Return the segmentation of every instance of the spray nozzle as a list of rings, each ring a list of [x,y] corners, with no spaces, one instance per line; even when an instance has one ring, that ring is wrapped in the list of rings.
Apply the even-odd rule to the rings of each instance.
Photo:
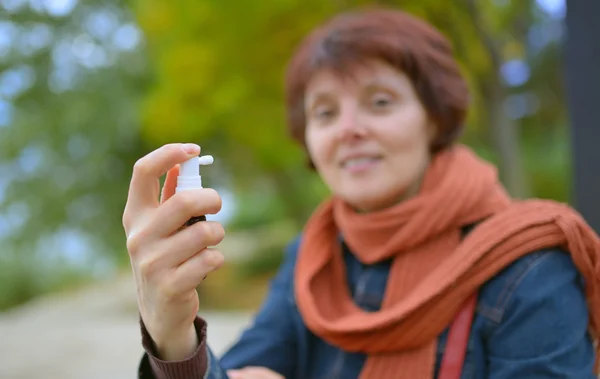
[[[204,155],[206,156],[198,157],[198,161],[199,165],[209,165],[215,162],[213,156],[209,155]]]
[[[200,173],[200,165],[211,165],[214,161],[213,156],[209,155],[199,157],[197,156],[190,159],[180,165],[179,175],[177,179],[177,183],[176,192],[187,190],[202,188],[202,183]]]

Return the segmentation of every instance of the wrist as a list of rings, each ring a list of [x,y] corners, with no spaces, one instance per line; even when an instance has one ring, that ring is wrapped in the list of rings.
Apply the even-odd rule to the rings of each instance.
[[[166,361],[177,361],[184,360],[192,356],[198,347],[199,341],[193,322],[188,328],[180,333],[172,333],[162,340],[155,340],[154,343],[159,359]]]

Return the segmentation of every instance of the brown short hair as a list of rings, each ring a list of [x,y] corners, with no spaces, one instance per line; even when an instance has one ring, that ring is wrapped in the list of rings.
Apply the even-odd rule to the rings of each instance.
[[[382,60],[402,71],[409,77],[417,93],[429,116],[434,122],[438,130],[432,145],[432,151],[438,151],[454,142],[461,133],[466,116],[469,102],[469,94],[468,87],[454,58],[451,44],[439,31],[429,24],[404,12],[379,8],[345,13],[336,16],[307,36],[298,47],[287,68],[285,88],[288,124],[290,135],[304,146],[306,121],[304,105],[304,97],[307,84],[316,71],[326,68],[345,76],[352,75],[352,69],[370,59]]]

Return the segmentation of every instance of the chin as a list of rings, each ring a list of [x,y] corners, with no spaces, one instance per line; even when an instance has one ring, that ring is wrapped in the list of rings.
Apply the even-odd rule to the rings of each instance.
[[[350,206],[358,211],[365,212],[372,212],[381,210],[396,205],[404,199],[406,191],[398,192],[399,191],[382,192],[381,187],[372,191],[364,190],[359,193],[355,192],[349,193],[345,193],[341,196]]]
[[[392,204],[384,199],[378,196],[365,196],[365,194],[360,194],[362,195],[348,196],[343,197],[346,202],[353,208],[358,211],[363,212],[370,212],[380,210],[386,208]]]

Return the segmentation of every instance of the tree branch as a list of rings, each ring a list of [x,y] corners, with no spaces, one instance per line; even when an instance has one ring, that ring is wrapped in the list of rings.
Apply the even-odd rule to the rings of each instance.
[[[501,49],[492,37],[490,32],[484,27],[484,23],[481,17],[475,0],[466,0],[467,9],[469,14],[470,15],[477,34],[484,47],[488,51],[494,70],[499,69],[502,64],[502,59],[500,53]]]

